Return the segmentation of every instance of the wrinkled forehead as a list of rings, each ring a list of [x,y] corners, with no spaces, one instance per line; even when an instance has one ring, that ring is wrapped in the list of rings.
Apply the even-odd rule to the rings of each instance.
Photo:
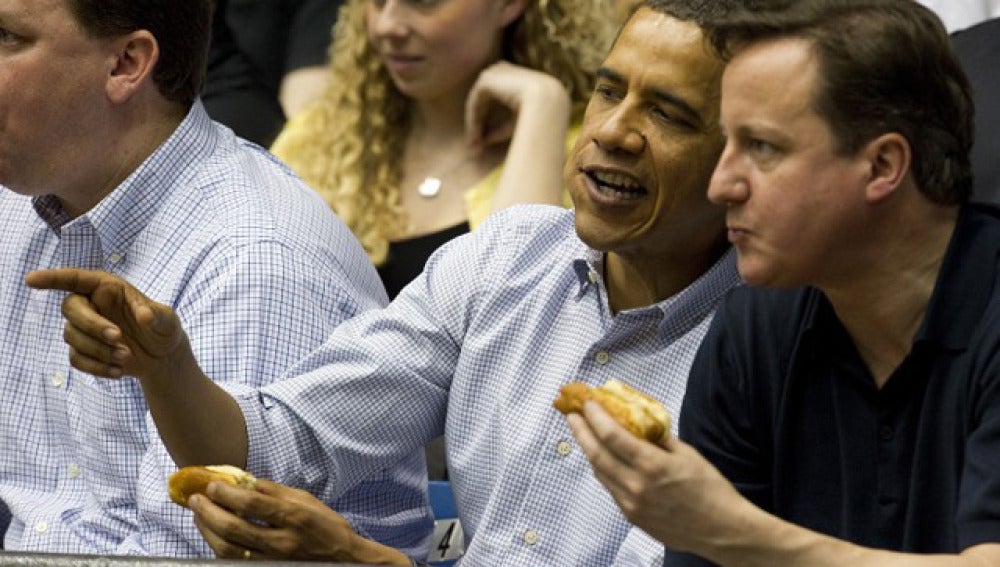
[[[686,100],[702,114],[715,114],[718,105],[719,85],[724,67],[723,63],[708,41],[703,30],[695,22],[679,20],[671,16],[642,6],[626,23],[611,50],[605,62],[606,67],[624,75],[644,88],[655,90],[666,90]]]
[[[761,102],[781,103],[790,111],[794,108],[798,113],[812,108],[819,85],[819,62],[812,44],[808,39],[789,37],[771,39],[750,44],[736,52],[725,69],[722,84],[723,107],[728,102],[734,102],[734,97],[746,98],[750,97]]]

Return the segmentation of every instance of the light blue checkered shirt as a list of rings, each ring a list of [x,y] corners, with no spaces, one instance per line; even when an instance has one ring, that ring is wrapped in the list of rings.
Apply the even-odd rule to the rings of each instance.
[[[424,273],[384,311],[365,313],[339,327],[323,347],[291,371],[300,376],[265,387],[262,394],[232,387],[246,416],[250,435],[250,466],[255,472],[332,496],[372,471],[409,454],[444,432],[449,469],[459,515],[470,542],[463,562],[468,565],[627,566],[662,564],[662,545],[627,522],[575,443],[562,416],[551,406],[561,385],[576,379],[597,385],[615,377],[661,398],[674,416],[679,415],[688,370],[719,299],[739,282],[732,250],[687,290],[651,307],[611,314],[602,277],[601,257],[591,251],[575,236],[573,212],[549,207],[523,205],[495,215],[479,229],[444,246],[429,261]]]
[[[61,292],[31,291],[23,283],[24,274],[33,269],[68,266],[108,270],[124,277],[152,298],[174,307],[190,337],[195,356],[210,377],[259,386],[271,381],[321,343],[339,323],[361,311],[379,307],[387,301],[376,274],[359,245],[326,205],[270,155],[210,121],[198,102],[174,134],[123,183],[86,215],[70,220],[53,197],[30,199],[0,188],[0,211],[5,233],[0,259],[0,319],[3,325],[0,378],[0,498],[14,513],[5,548],[50,552],[142,554],[179,556],[210,553],[185,510],[167,500],[166,477],[176,468],[157,439],[137,382],[104,380],[71,369],[62,335]],[[413,461],[393,474],[383,473],[336,504],[363,534],[368,530],[397,547],[418,546],[431,520],[426,516],[423,461]],[[383,514],[396,520],[390,525],[373,519]]]

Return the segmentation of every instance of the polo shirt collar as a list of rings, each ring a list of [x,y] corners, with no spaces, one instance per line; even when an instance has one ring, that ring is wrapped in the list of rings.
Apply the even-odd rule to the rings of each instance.
[[[1000,210],[982,205],[966,205],[960,210],[954,233],[948,247],[922,324],[915,340],[938,345],[945,349],[960,350],[966,348],[977,329],[992,296],[1000,253]]]

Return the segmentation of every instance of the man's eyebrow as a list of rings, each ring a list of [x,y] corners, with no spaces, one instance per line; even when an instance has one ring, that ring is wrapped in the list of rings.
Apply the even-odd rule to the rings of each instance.
[[[604,79],[616,83],[624,83],[625,81],[623,76],[618,73],[607,67],[602,66],[598,69],[596,74],[598,78]]]
[[[703,125],[703,120],[701,116],[687,101],[671,92],[661,89],[654,88],[649,90],[654,98],[664,103],[677,109],[699,127]],[[597,77],[616,84],[623,84],[627,82],[624,76],[607,67],[600,67],[597,71]]]

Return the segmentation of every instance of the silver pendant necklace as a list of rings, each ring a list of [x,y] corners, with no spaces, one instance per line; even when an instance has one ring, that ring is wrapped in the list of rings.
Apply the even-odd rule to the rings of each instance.
[[[417,187],[417,191],[420,196],[426,199],[432,199],[439,195],[443,187],[444,179],[456,171],[462,166],[469,162],[472,156],[463,153],[458,160],[450,164],[442,170],[437,175],[427,175]]]
[[[420,183],[417,189],[420,196],[428,199],[436,197],[440,192],[442,185],[442,180],[438,177],[428,176]]]

